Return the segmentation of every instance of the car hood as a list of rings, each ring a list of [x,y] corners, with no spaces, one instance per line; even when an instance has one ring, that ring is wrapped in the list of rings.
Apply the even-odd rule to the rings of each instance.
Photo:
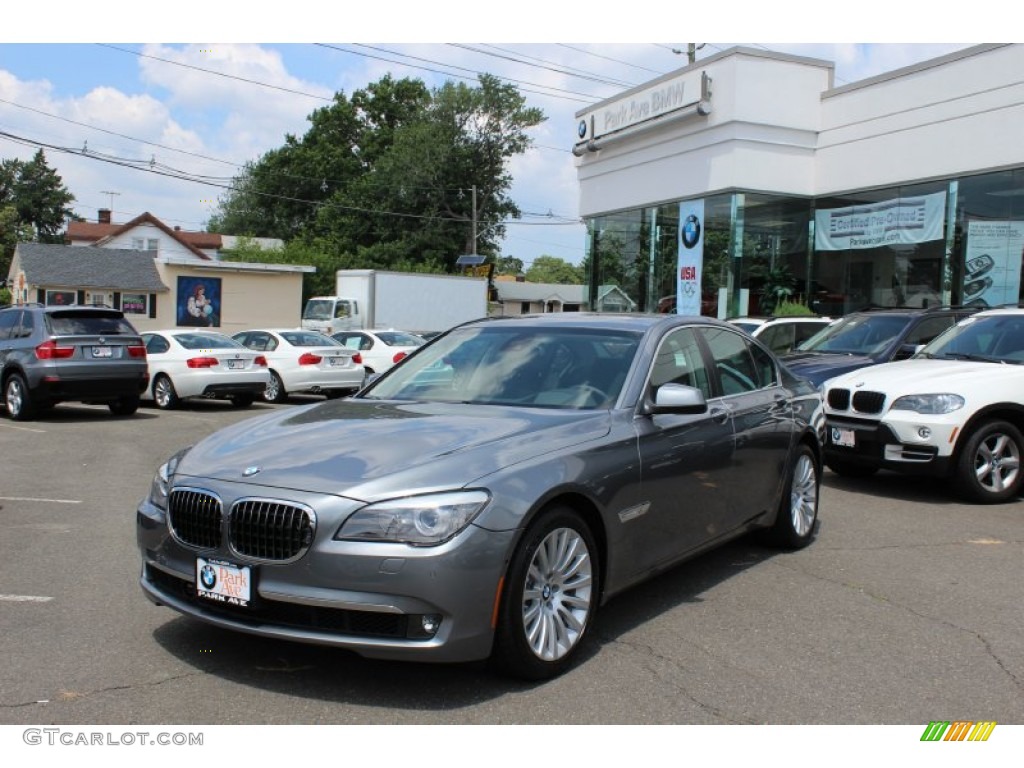
[[[364,501],[404,494],[457,488],[523,460],[605,436],[611,427],[608,411],[578,411],[430,403],[388,402],[352,399],[331,401],[306,407],[285,409],[220,430],[192,447],[179,464],[175,476],[203,477],[251,485],[339,495]]]
[[[876,366],[876,361],[869,356],[852,354],[811,352],[797,352],[781,357],[782,361],[787,368],[796,375],[807,379],[816,385],[834,377],[869,366]]]
[[[1024,377],[1024,366],[974,361],[917,358],[908,360],[872,366],[869,370],[860,370],[829,380],[829,389],[841,387],[865,391],[883,392],[891,399],[910,394],[947,393],[959,394],[969,399],[971,394],[977,392],[994,392],[1004,387],[1015,388],[1018,392]]]

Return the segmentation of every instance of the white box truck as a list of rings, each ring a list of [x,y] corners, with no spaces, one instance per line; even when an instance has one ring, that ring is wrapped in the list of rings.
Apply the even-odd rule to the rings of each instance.
[[[355,329],[391,328],[414,332],[430,332],[443,331],[459,323],[487,316],[488,298],[488,282],[485,278],[426,273],[404,273],[368,269],[364,270],[337,270],[335,295],[311,297],[305,304],[301,327],[329,334]]]

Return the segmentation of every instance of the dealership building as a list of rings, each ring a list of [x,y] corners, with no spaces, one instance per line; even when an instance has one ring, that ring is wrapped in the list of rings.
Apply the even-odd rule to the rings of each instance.
[[[836,85],[832,62],[741,47],[723,51],[577,113],[574,152],[580,188],[580,211],[587,224],[588,288],[592,305],[601,286],[618,285],[641,310],[713,314],[723,317],[758,313],[785,292],[823,314],[836,315],[867,306],[1001,305],[1020,301],[1024,236],[1024,144],[1017,132],[1024,123],[1024,44],[984,44],[854,83]]]

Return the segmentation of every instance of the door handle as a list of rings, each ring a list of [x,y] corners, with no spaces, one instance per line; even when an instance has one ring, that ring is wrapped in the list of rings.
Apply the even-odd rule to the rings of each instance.
[[[721,424],[725,424],[730,418],[732,414],[730,409],[724,406],[712,406],[709,411],[710,418],[716,423]]]

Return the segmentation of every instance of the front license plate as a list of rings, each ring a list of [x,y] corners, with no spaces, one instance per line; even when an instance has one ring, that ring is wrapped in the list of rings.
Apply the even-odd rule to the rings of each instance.
[[[92,349],[92,356],[96,358],[108,358],[112,357],[112,348],[107,346],[94,346]]]
[[[251,596],[252,575],[250,567],[236,565],[222,561],[197,558],[196,565],[196,588],[198,597],[221,603],[243,607],[249,607]]]
[[[833,427],[831,430],[831,440],[833,445],[840,447],[855,447],[855,430],[838,428]]]

